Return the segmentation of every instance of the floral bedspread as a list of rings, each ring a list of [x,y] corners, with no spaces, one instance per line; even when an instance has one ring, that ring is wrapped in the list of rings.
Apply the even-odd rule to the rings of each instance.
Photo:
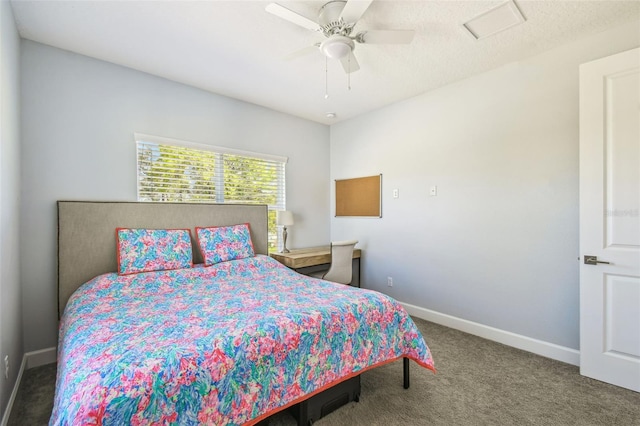
[[[50,425],[201,424],[230,425],[251,424],[317,392],[365,370],[405,356],[432,370],[433,362],[427,345],[411,318],[395,300],[378,292],[331,283],[299,275],[265,255],[222,263],[212,266],[120,276],[114,274],[101,275],[84,284],[69,300],[60,325],[58,372],[54,405]]]

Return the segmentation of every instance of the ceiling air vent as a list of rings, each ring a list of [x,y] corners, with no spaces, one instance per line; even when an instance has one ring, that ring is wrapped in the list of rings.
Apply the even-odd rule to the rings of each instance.
[[[483,13],[463,24],[464,28],[469,31],[474,38],[478,40],[492,35],[522,23],[526,20],[514,2],[510,0],[488,11]]]

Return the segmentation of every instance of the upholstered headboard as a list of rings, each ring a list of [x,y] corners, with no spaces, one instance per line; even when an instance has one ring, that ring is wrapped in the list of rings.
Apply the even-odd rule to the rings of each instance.
[[[258,254],[268,254],[268,233],[267,229],[268,213],[266,205],[161,203],[70,201],[58,201],[58,311],[60,317],[69,298],[76,289],[97,275],[117,270],[115,229],[119,227],[156,229],[187,228],[192,229],[192,238],[195,239],[195,227],[224,226],[249,222],[255,251]],[[192,241],[195,263],[203,262],[195,240]]]

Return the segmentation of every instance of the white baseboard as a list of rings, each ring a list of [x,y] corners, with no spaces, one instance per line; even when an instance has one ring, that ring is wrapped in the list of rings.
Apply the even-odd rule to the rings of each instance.
[[[26,364],[26,356],[23,356],[20,368],[17,376],[15,384],[6,407],[6,409],[2,418],[1,426],[7,426],[10,416],[13,404],[17,395],[19,387]]]
[[[401,302],[409,314],[425,320],[429,321],[497,342],[559,361],[578,366],[580,365],[580,352],[577,350],[551,343],[535,339],[463,319],[409,304]]]
[[[57,362],[57,347],[51,347],[40,350],[29,352],[24,355],[27,361],[26,369],[29,369]]]
[[[24,354],[15,384],[6,407],[0,426],[7,426],[15,399],[17,395],[23,374],[25,370],[48,364],[55,363],[57,359],[57,351],[56,347],[55,347],[29,352]]]

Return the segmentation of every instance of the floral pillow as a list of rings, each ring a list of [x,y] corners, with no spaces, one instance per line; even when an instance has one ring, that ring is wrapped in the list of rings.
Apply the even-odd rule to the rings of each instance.
[[[190,229],[140,229],[116,228],[118,274],[123,275],[144,272],[188,268],[192,266],[192,250]]]
[[[255,256],[254,249],[251,238],[249,224],[245,223],[236,225],[223,227],[196,227],[196,234],[198,242],[204,261],[207,266],[226,261],[251,257]]]

